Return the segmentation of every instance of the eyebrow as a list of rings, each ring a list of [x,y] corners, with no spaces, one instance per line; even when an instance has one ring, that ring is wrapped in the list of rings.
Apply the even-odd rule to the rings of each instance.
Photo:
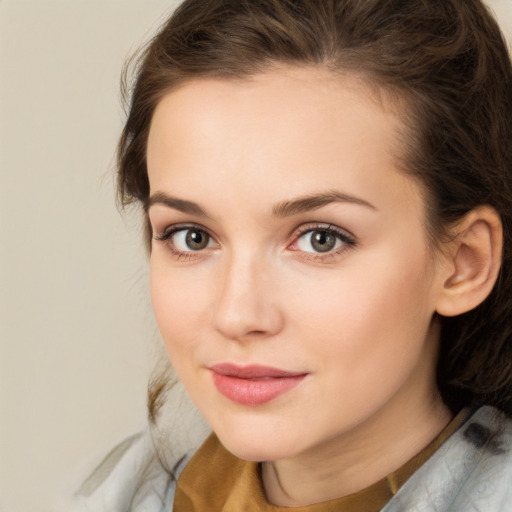
[[[281,202],[275,205],[272,210],[273,215],[279,217],[287,217],[319,209],[331,203],[348,203],[363,206],[373,210],[377,211],[376,207],[367,201],[360,198],[337,191],[328,191],[330,192],[309,195]],[[157,192],[148,198],[144,208],[147,214],[150,207],[156,204],[161,204],[181,212],[207,218],[211,218],[204,209],[194,202],[169,196],[163,192]]]
[[[326,193],[312,194],[288,201],[284,201],[273,206],[273,215],[280,217],[285,217],[294,215],[319,209],[331,203],[349,203],[366,207],[373,210],[377,211],[377,208],[366,200],[334,190]]]
[[[150,207],[156,204],[162,204],[168,207],[176,210],[185,213],[201,217],[210,218],[210,217],[197,203],[190,201],[173,197],[161,192],[157,192],[150,196],[144,206],[144,209],[147,214]]]

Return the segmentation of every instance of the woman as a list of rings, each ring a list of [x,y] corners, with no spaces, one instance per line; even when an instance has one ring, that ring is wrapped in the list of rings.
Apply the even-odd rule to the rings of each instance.
[[[512,366],[510,279],[512,178],[511,167],[511,65],[499,28],[479,0],[324,0],[186,0],[144,51],[138,69],[127,120],[119,146],[119,190],[123,203],[139,202],[145,210],[150,257],[150,289],[155,316],[173,369],[214,433],[180,444],[179,431],[189,428],[166,398],[173,386],[164,376],[151,383],[149,402],[150,431],[120,444],[79,492],[79,506],[86,510],[177,511],[302,510],[421,511],[512,511],[511,398]]]

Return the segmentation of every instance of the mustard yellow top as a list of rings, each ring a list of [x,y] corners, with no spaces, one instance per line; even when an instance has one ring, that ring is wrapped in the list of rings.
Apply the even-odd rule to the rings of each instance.
[[[415,471],[462,425],[469,415],[469,410],[465,409],[458,414],[432,442],[400,468],[374,484],[356,493],[337,499],[302,507],[282,507],[270,504],[266,499],[262,484],[259,463],[245,461],[236,457],[226,450],[214,433],[210,435],[189,462],[178,480],[173,512],[203,512],[207,511],[224,512],[339,512],[379,512]]]

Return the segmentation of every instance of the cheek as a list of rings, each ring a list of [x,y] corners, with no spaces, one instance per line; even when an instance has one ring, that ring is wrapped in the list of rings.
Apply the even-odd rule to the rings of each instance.
[[[307,290],[302,288],[295,294],[289,310],[296,328],[293,338],[302,342],[303,353],[309,354],[315,372],[322,381],[322,388],[330,391],[325,395],[335,397],[333,408],[325,411],[324,423],[334,422],[329,415],[334,414],[341,421],[345,421],[348,411],[359,411],[354,417],[360,417],[390,398],[412,374],[423,364],[429,364],[430,351],[426,342],[431,323],[432,311],[428,304],[430,287],[425,268],[404,260],[393,266],[391,257],[385,260],[382,256],[379,263],[360,271],[354,268],[340,274],[338,278],[308,286]],[[310,408],[314,408],[319,397],[311,396]]]
[[[401,359],[404,349],[415,343],[415,351],[421,345],[433,315],[430,297],[431,281],[428,256],[422,251],[408,251],[407,259],[396,250],[385,253],[367,255],[357,259],[357,263],[332,274],[324,279],[310,280],[295,286],[294,294],[290,295],[288,312],[293,316],[293,324],[300,326],[301,330],[308,333],[307,338],[314,341],[316,348],[350,356],[350,364],[373,360],[377,364],[380,357],[392,355]]]
[[[201,302],[206,296],[199,288],[202,281],[197,279],[191,279],[186,272],[172,272],[157,259],[150,262],[150,292],[152,305],[156,321],[166,348],[171,359],[174,353],[191,346],[195,343],[197,329],[190,326],[198,326],[198,317],[203,309]]]

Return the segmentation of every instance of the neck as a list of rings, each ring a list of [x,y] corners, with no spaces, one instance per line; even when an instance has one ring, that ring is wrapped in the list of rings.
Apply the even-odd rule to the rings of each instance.
[[[262,470],[263,483],[268,500],[273,504],[286,507],[298,507],[331,500],[345,496],[361,490],[380,480],[399,468],[426,446],[437,436],[450,421],[452,414],[442,401],[438,393],[431,392],[435,387],[434,383],[423,396],[417,396],[415,401],[411,402],[411,395],[406,391],[402,396],[398,396],[382,410],[363,422],[353,431],[326,442],[290,459],[263,463]]]

